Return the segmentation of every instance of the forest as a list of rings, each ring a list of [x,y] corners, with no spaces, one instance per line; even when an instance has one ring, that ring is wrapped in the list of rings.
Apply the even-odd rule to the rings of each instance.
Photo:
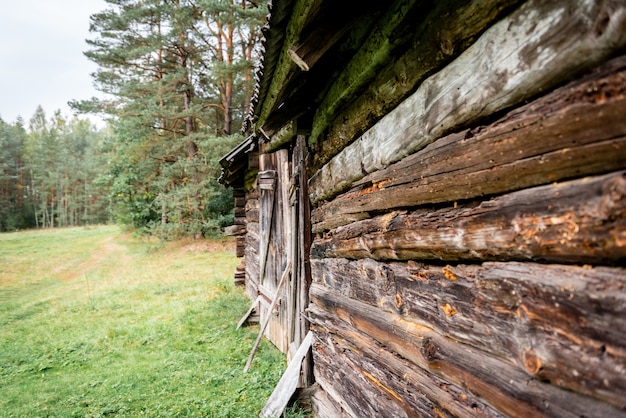
[[[39,106],[27,122],[20,118],[13,122],[0,120],[0,232],[31,228],[48,228],[116,222],[145,233],[168,239],[186,236],[213,236],[233,220],[233,196],[218,183],[218,159],[243,139],[239,132],[254,90],[253,70],[261,55],[258,46],[267,9],[266,0],[106,0],[107,8],[91,16],[85,55],[99,66],[92,79],[103,96],[69,102],[76,115],[69,118],[56,111],[50,116]],[[107,122],[104,127],[94,126],[85,114],[97,114]]]

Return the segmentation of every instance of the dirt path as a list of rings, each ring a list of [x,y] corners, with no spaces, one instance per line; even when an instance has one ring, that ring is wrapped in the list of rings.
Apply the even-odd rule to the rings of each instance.
[[[72,266],[76,268],[70,268],[61,274],[61,277],[64,282],[70,282],[77,278],[82,276],[88,271],[93,269],[107,259],[118,257],[118,262],[123,263],[130,259],[130,256],[126,254],[126,248],[124,245],[114,242],[114,237],[107,237],[102,244],[102,245],[93,251],[89,260],[76,266]]]

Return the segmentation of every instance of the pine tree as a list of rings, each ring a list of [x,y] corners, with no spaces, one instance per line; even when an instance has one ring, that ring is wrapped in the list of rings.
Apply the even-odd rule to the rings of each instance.
[[[5,122],[0,118],[0,231],[10,231],[27,228],[34,226],[33,206],[29,194],[29,175],[25,159],[25,139],[27,134],[21,119],[12,125]]]
[[[205,154],[205,150],[222,150],[221,143],[231,146],[239,138],[231,137],[234,124],[240,124],[252,93],[251,78],[255,44],[258,40],[264,12],[249,1],[219,0],[107,0],[108,9],[91,17],[91,31],[100,36],[88,42],[91,48],[86,55],[100,66],[94,77],[98,87],[113,99],[108,102],[75,103],[76,108],[89,109],[97,108],[112,115],[118,151],[113,168],[112,190],[118,202],[119,214],[134,226],[160,229],[165,235],[206,233],[215,229],[214,219],[226,216],[233,202],[223,202],[226,195],[215,183],[215,168],[205,165],[217,159]],[[223,214],[209,210],[208,199],[221,202]],[[220,144],[206,147],[207,142]]]

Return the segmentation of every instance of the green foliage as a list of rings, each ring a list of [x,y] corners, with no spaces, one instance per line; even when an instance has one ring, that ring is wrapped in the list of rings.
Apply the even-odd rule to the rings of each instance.
[[[0,232],[36,227],[48,227],[82,225],[107,222],[109,218],[109,199],[99,179],[104,172],[103,157],[99,149],[104,133],[96,130],[88,121],[75,118],[68,121],[57,112],[48,120],[44,111],[39,107],[30,122],[29,130],[25,129],[20,119],[14,124],[8,124],[0,119]]]
[[[240,290],[233,287],[231,275],[238,261],[225,241],[194,241],[162,243],[134,238],[110,227],[79,228],[0,234],[0,408],[3,417],[73,416],[90,417],[110,415],[121,417],[156,416],[256,417],[286,367],[284,356],[264,340],[248,374],[242,372],[259,326],[236,330],[236,323],[251,303]]]
[[[74,104],[75,108],[85,111],[98,110],[110,115],[114,133],[109,148],[113,150],[109,183],[114,200],[116,217],[119,221],[145,232],[167,239],[188,235],[216,236],[232,219],[232,197],[216,183],[219,158],[238,140],[231,133],[241,124],[252,94],[252,70],[264,15],[263,2],[213,0],[165,2],[161,0],[107,0],[109,8],[92,16],[90,30],[98,37],[87,41],[91,49],[84,54],[99,65],[95,78],[97,86],[111,98],[106,101],[93,100]]]

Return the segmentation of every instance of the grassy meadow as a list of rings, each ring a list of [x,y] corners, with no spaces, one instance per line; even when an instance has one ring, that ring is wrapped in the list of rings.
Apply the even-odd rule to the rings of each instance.
[[[236,323],[251,304],[241,290],[233,287],[232,275],[237,264],[231,241],[193,241],[166,243],[144,240],[122,232],[115,225],[0,234],[0,417],[185,417],[253,417],[258,415],[286,366],[284,356],[264,339],[248,374],[242,372],[258,331],[258,325],[236,330]]]

